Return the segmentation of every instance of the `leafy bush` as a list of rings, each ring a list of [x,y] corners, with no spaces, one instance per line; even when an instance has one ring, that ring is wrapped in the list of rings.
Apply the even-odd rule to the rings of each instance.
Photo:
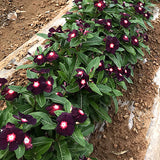
[[[113,100],[115,107],[115,112],[119,111],[117,97],[123,94],[117,89],[118,85],[127,90],[126,82],[132,83],[130,76],[133,76],[133,66],[138,59],[142,60],[144,55],[142,48],[149,52],[149,47],[144,44],[144,40],[149,40],[146,33],[147,25],[151,26],[150,19],[151,16],[149,6],[153,5],[148,1],[136,1],[128,0],[124,2],[120,0],[105,1],[99,0],[95,1],[89,0],[75,0],[72,9],[63,16],[66,20],[65,25],[56,29],[50,28],[48,35],[41,33],[37,35],[47,39],[45,47],[38,47],[34,56],[31,55],[28,59],[33,63],[20,66],[16,69],[27,69],[28,86],[6,86],[7,80],[3,78],[0,79],[1,93],[1,99],[6,101],[7,108],[0,112],[0,125],[1,129],[0,136],[0,158],[4,160],[15,159],[25,159],[48,160],[53,159],[58,160],[87,159],[93,151],[93,146],[84,139],[94,131],[94,124],[99,121],[104,121],[111,123],[112,120],[108,114],[110,105]]]

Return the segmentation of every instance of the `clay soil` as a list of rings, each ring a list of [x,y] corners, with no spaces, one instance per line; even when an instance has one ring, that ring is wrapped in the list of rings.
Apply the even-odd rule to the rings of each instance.
[[[128,104],[124,104],[123,107],[119,107],[118,114],[114,114],[114,105],[109,113],[112,118],[113,122],[110,124],[106,124],[101,132],[97,129],[95,133],[91,137],[90,142],[94,144],[94,153],[91,155],[99,160],[144,160],[148,145],[148,141],[146,140],[146,136],[147,132],[152,116],[152,108],[154,101],[154,99],[157,94],[157,87],[153,81],[155,74],[157,70],[160,66],[160,17],[155,21],[157,22],[152,22],[154,29],[149,28],[148,32],[149,40],[146,44],[151,48],[151,54],[145,53],[145,62],[139,61],[134,67],[134,73],[133,84],[127,84],[128,91],[122,90],[124,96],[119,98],[121,104],[129,100]],[[128,126],[130,114],[131,113],[130,108],[131,104],[135,107],[133,112],[134,116],[133,121],[133,126],[130,130]],[[157,5],[160,7],[160,4]]]
[[[104,129],[99,132],[99,127],[92,135],[90,139],[90,143],[94,144],[94,151],[91,156],[96,158],[99,160],[144,160],[144,159],[148,145],[146,138],[147,131],[152,117],[152,108],[154,101],[154,99],[157,94],[157,86],[153,82],[154,77],[156,72],[160,65],[160,16],[155,23],[153,22],[154,29],[149,28],[148,32],[149,38],[149,42],[145,42],[149,46],[151,50],[151,54],[145,53],[145,61],[139,61],[134,67],[134,77],[132,78],[133,84],[127,84],[128,91],[122,90],[124,96],[119,98],[122,104],[126,101],[128,101],[128,103],[124,105],[119,105],[119,110],[117,114],[114,113],[114,106],[111,107],[110,113],[109,113],[112,119],[112,124],[105,124]],[[2,11],[6,16],[11,11],[15,11],[18,9],[25,12],[19,13],[16,21],[5,20],[5,17],[0,17],[4,22],[0,23],[1,29],[0,27],[1,35],[0,42],[1,46],[4,46],[0,48],[0,58],[2,59],[16,48],[8,47],[12,44],[17,44],[22,45],[27,39],[25,35],[29,34],[33,35],[36,31],[34,30],[40,28],[46,23],[45,19],[46,18],[42,19],[43,25],[36,25],[35,24],[36,28],[28,24],[33,24],[33,22],[40,23],[41,21],[37,15],[44,13],[43,15],[48,17],[49,19],[55,16],[55,13],[51,11],[53,8],[57,9],[61,6],[57,7],[53,2],[53,6],[49,9],[47,4],[51,3],[51,0],[46,0],[40,1],[36,0],[20,1],[17,0],[9,2],[9,1],[0,1],[0,8],[2,4],[11,4],[11,6],[17,5],[17,8],[6,6],[6,11]],[[27,83],[25,72],[25,69],[20,71],[16,72],[8,79],[10,84],[19,85],[26,85]],[[130,106],[131,104],[135,107],[133,112],[134,116],[133,121],[133,127],[129,130],[128,124],[131,111]],[[33,18],[26,18],[27,13],[29,14],[29,12],[33,12],[30,15],[34,14]],[[25,17],[25,19],[21,21],[20,17]],[[30,7],[35,7],[30,11],[29,11]],[[23,26],[17,28],[21,23]],[[50,10],[50,13],[45,13],[45,12]],[[3,25],[3,23],[8,23],[8,25]],[[9,34],[13,35],[9,39]],[[57,1],[57,4],[58,4],[61,1]],[[14,30],[17,30],[16,35]],[[26,25],[24,30],[22,28]],[[41,5],[46,7],[40,7]],[[20,36],[21,33],[24,36]],[[28,4],[26,6],[23,4]],[[12,8],[12,10],[7,10]],[[66,4],[66,1],[63,3]],[[8,48],[12,48],[11,50]]]
[[[64,6],[67,5],[68,0],[0,0],[0,60],[1,60],[11,53],[23,44],[28,40],[36,33],[47,23],[57,15],[59,11],[63,10]]]

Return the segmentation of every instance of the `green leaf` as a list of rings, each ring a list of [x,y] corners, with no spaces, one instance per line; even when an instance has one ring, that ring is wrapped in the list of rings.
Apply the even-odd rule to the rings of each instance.
[[[84,42],[83,41],[83,46],[86,47],[90,46],[99,45],[102,43],[103,39],[97,36],[96,36],[92,38],[91,38]]]
[[[100,50],[96,48],[90,47],[92,48],[88,48],[87,50],[92,51],[96,53],[98,53],[102,54],[104,53]]]
[[[90,86],[91,90],[98,94],[102,96],[103,95],[100,91],[98,87],[97,87],[95,83],[91,82],[90,84],[89,82],[89,88]]]
[[[53,112],[56,114],[57,118],[58,117],[63,113],[65,112],[61,110],[57,110]]]
[[[55,143],[54,148],[55,146],[55,150],[57,151],[57,160],[72,160],[71,154],[68,148],[67,143],[66,141],[62,141]]]
[[[81,62],[87,65],[88,65],[88,56],[80,52],[77,52],[78,57]]]
[[[94,71],[99,67],[100,59],[101,58],[97,57],[95,58],[92,60],[91,60],[86,69],[87,71],[87,73],[89,73],[93,67],[93,71]]]
[[[27,70],[27,78],[32,78],[30,79],[34,78],[33,79],[38,77],[37,74],[38,73],[35,73],[29,70]]]
[[[136,55],[136,51],[135,50],[132,46],[128,45],[123,45],[126,50],[133,55]]]
[[[101,71],[98,73],[97,84],[101,82],[104,76],[104,71]]]
[[[64,108],[66,112],[70,113],[72,104],[67,100],[64,104]]]
[[[90,101],[91,106],[92,106],[100,117],[110,123],[112,122],[112,121],[109,115],[108,114],[106,109],[98,106],[94,101]]]
[[[144,54],[142,50],[141,49],[141,48],[136,47],[136,49],[140,55],[144,56]]]
[[[1,159],[5,156],[8,151],[8,149],[4,150],[0,150],[0,159]]]
[[[127,90],[127,87],[124,81],[120,81],[122,82],[118,82],[118,86],[119,85],[123,87],[123,89]]]
[[[35,68],[37,65],[34,63],[30,64],[29,64],[18,66],[16,69],[16,70],[29,68]]]
[[[115,113],[119,112],[118,111],[118,102],[116,96],[112,96],[113,101],[115,106]]]
[[[76,128],[73,134],[72,133],[72,138],[79,144],[84,147],[85,147],[86,142],[84,138],[82,132],[81,134],[81,130],[77,127]]]
[[[107,56],[113,61],[118,68],[121,68],[121,64],[119,60],[116,56],[112,54],[108,54]]]
[[[103,92],[105,94],[110,94],[108,93],[112,91],[112,90],[109,86],[101,84],[98,84],[97,86],[101,92]]]
[[[112,90],[115,96],[123,96],[123,95],[119,90],[115,89]]]
[[[82,42],[80,40],[76,38],[72,38],[70,42],[70,47],[76,47]]]
[[[37,35],[45,39],[49,39],[48,35],[43,33],[37,33]]]
[[[66,91],[70,93],[74,93],[79,91],[79,85],[76,83],[72,83],[74,84],[69,85],[66,87]]]
[[[52,122],[53,123],[47,122],[48,123],[47,125],[46,122],[47,121],[42,120],[42,123],[44,123],[46,124],[43,124],[44,126],[41,127],[41,129],[46,130],[54,130],[56,128],[57,124]]]
[[[25,152],[25,147],[23,143],[22,145],[18,145],[20,146],[14,151],[16,155],[16,158],[19,159],[22,157],[23,157],[23,156]]]
[[[43,94],[38,94],[40,95],[36,95],[36,100],[40,107],[42,108],[46,103],[46,99]]]
[[[147,30],[146,26],[142,18],[137,18],[139,19],[131,20],[129,21],[132,23],[138,24],[137,23],[141,26],[146,30]]]
[[[24,87],[22,86],[18,86],[13,85],[9,86],[8,87],[8,88],[18,93],[22,93],[27,91],[28,90]]]
[[[53,141],[54,143],[54,140],[50,138],[42,136],[42,137],[33,138],[32,141],[32,145],[34,146],[38,146],[52,143]]]
[[[95,126],[92,124],[90,124],[90,125],[84,128],[82,132],[83,136],[85,137],[89,135],[94,132],[94,130]]]

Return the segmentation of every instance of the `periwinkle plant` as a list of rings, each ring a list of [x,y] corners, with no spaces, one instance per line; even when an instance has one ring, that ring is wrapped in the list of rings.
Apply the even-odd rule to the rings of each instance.
[[[48,34],[39,34],[39,36],[44,37],[47,41],[43,49],[39,46],[36,50],[34,55],[28,58],[33,63],[17,67],[17,69],[27,69],[28,86],[9,86],[6,79],[0,78],[1,99],[7,102],[7,108],[0,112],[0,125],[1,129],[0,134],[0,156],[1,160],[18,159],[22,158],[27,160],[34,159],[39,160],[43,159],[47,160],[52,159],[58,160],[87,159],[93,151],[93,146],[84,139],[93,132],[95,122],[100,121],[106,121],[106,123],[111,123],[111,119],[108,112],[112,100],[115,105],[115,112],[118,112],[118,102],[116,97],[123,95],[118,89],[118,85],[127,90],[125,82],[132,83],[131,76],[133,76],[133,65],[135,65],[138,59],[142,59],[144,55],[141,48],[146,49],[149,53],[149,47],[145,45],[143,41],[149,40],[146,34],[147,27],[145,24],[152,26],[150,22],[152,16],[148,7],[152,5],[148,0],[138,1],[126,0],[125,2],[118,0],[107,1],[97,0],[75,0],[72,9],[63,16],[66,20],[65,24],[56,28],[50,28]]]

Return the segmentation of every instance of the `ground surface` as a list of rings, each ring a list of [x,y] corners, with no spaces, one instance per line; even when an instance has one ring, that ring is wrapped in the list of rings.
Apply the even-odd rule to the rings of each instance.
[[[63,7],[67,4],[67,0],[0,0],[0,61],[4,58],[9,54],[19,47],[28,40],[36,33],[47,23],[57,15],[59,11],[63,9]],[[15,14],[10,14],[13,13]],[[17,14],[17,19],[16,17]]]
[[[119,98],[123,102],[129,99],[130,103],[129,104],[119,108],[118,114],[114,115],[114,108],[110,111],[110,115],[113,121],[112,124],[107,124],[102,132],[95,131],[90,140],[94,145],[94,153],[91,155],[99,160],[144,160],[145,155],[148,143],[145,137],[147,132],[150,121],[152,117],[152,107],[154,100],[154,98],[157,93],[157,86],[153,83],[153,79],[157,70],[160,65],[160,18],[155,22],[153,24],[155,29],[149,29],[148,33],[149,35],[149,42],[147,42],[151,49],[151,55],[145,54],[146,61],[148,62],[144,63],[139,61],[134,67],[134,78],[132,78],[134,84],[128,85],[128,90],[123,92],[124,96]],[[0,20],[0,60],[2,59],[30,38],[46,23],[56,15],[58,11],[56,10],[61,10],[61,4],[66,4],[65,0],[61,1],[59,0],[55,1],[51,0],[27,0],[29,1],[21,0],[0,0]],[[27,84],[27,81],[24,81],[25,77],[25,70],[21,70],[14,73],[12,77],[8,78],[10,83],[16,85],[23,85]],[[128,108],[132,102],[135,108],[133,112],[135,116],[133,119],[133,127],[129,131],[128,124],[130,112]],[[18,10],[27,12],[17,13],[18,17],[15,21],[7,20],[7,15],[12,12]]]
[[[160,16],[157,21],[153,23],[154,29],[148,29],[149,38],[149,42],[145,43],[150,46],[151,52],[149,56],[146,52],[145,57],[148,62],[144,63],[139,61],[135,66],[134,73],[133,84],[128,85],[128,90],[123,92],[124,96],[119,98],[123,102],[129,99],[130,103],[129,104],[124,106],[125,107],[120,107],[117,115],[114,114],[114,107],[110,114],[113,120],[112,124],[105,125],[104,131],[100,132],[97,130],[92,136],[90,142],[94,144],[94,153],[91,155],[99,160],[144,160],[144,159],[148,145],[146,138],[147,131],[150,123],[150,119],[152,118],[152,106],[154,102],[154,99],[157,93],[157,86],[153,83],[153,79],[157,70],[160,65]],[[131,130],[128,128],[128,124],[130,112],[129,106],[131,105],[132,102],[135,108],[133,112],[134,116],[133,121],[133,126]]]

